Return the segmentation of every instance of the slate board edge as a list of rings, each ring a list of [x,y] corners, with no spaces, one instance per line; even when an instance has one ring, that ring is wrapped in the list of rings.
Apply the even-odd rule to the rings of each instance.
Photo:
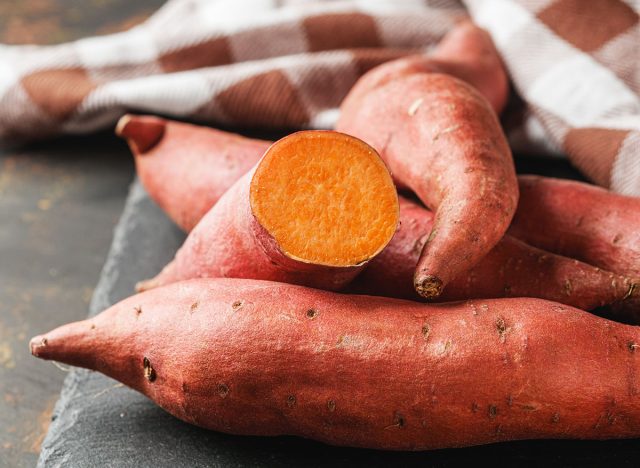
[[[128,234],[136,218],[137,206],[144,200],[146,195],[144,190],[135,178],[130,186],[129,193],[121,216],[115,228],[112,242],[98,282],[91,299],[89,310],[89,316],[95,315],[110,305],[110,296],[119,274],[118,260],[124,250],[124,246],[128,239]],[[78,368],[73,368],[64,381],[59,398],[54,408],[51,425],[43,442],[37,466],[39,468],[48,468],[48,460],[57,447],[55,440],[58,434],[63,432],[64,419],[57,417],[65,412],[72,397],[73,398],[77,387],[90,371]],[[60,464],[65,462],[65,459],[60,459]],[[72,418],[67,422],[74,422]]]

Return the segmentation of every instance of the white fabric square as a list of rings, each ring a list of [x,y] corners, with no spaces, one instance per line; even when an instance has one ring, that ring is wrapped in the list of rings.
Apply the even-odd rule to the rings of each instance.
[[[525,25],[533,20],[533,18],[529,11],[519,5],[515,2],[510,0],[477,0],[472,2],[468,2],[467,5],[472,14],[475,22],[482,27],[488,29],[491,33],[492,37],[498,48],[506,46],[513,34],[522,29]]]
[[[640,133],[633,131],[624,141],[617,157],[613,164],[611,176],[611,189],[625,195],[636,196],[640,196]]]
[[[609,70],[605,68],[588,56],[576,50],[576,54],[572,57],[558,63],[550,68],[525,90],[527,99],[531,102],[553,113],[570,125],[576,127],[592,125],[596,119],[601,118],[621,108],[633,109],[640,113],[640,103],[637,96],[633,93]]]
[[[277,12],[277,17],[284,19],[282,15],[286,9],[277,9],[275,0],[235,0],[231,1],[225,0],[223,1],[210,1],[200,2],[197,6],[197,14],[193,16],[201,23],[200,26],[203,30],[207,30],[212,33],[230,33],[250,27],[272,21],[271,17]]]
[[[0,98],[19,81],[20,77],[19,71],[15,65],[16,61],[16,57],[14,57],[12,53],[13,49],[5,46],[0,46]]]
[[[82,65],[88,68],[95,68],[119,65],[142,63],[154,61],[157,57],[158,51],[150,33],[145,28],[137,27],[131,30],[102,37],[96,37],[79,40],[75,44],[77,53],[80,57]]]
[[[202,71],[194,71],[151,76],[132,80],[117,81],[104,85],[101,92],[111,94],[118,104],[130,109],[180,116],[187,115],[195,111],[211,99],[210,87],[208,81],[201,76]]]
[[[309,128],[318,129],[324,129],[329,130],[334,128],[336,124],[340,114],[340,110],[337,108],[329,108],[331,109],[326,109],[315,114],[312,118],[309,124]]]

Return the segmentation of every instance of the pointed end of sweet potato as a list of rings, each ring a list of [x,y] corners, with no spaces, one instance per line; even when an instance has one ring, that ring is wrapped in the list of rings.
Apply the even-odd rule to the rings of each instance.
[[[30,340],[29,346],[31,354],[36,357],[40,357],[45,358],[42,355],[48,344],[47,338],[43,335],[39,335],[34,337]]]
[[[116,135],[122,138],[126,139],[131,149],[134,154],[143,154],[151,150],[163,137],[165,130],[166,122],[158,117],[148,116],[139,116],[130,114],[126,114],[118,121],[115,131]]]
[[[135,292],[139,293],[152,289],[159,286],[160,285],[159,281],[155,278],[151,278],[149,279],[140,281],[136,283],[135,288]]]
[[[441,279],[435,276],[431,275],[417,274],[414,279],[414,286],[417,293],[422,297],[429,299],[433,299],[439,297],[442,293],[444,285]]]
[[[95,325],[93,321],[88,320],[70,323],[61,326],[44,334],[33,337],[29,343],[30,352],[35,357],[46,360],[52,360],[76,366],[92,368],[91,349],[98,345],[95,341]]]

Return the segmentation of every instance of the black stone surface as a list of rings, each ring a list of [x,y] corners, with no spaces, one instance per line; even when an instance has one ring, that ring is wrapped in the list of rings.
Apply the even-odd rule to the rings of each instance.
[[[378,466],[456,466],[460,465],[491,466],[638,466],[640,459],[640,440],[600,441],[528,441],[498,444],[471,448],[409,453],[337,448],[292,437],[262,438],[232,436],[199,429],[175,419],[143,396],[97,373],[74,369],[68,375],[53,415],[54,420],[43,444],[39,467],[201,467]],[[91,304],[92,315],[130,294],[135,282],[156,273],[173,254],[184,237],[148,198],[136,182],[132,187],[123,215],[116,230],[112,247]],[[524,163],[527,171],[542,172],[568,176],[575,175],[565,163],[544,163],[545,171],[530,160]]]
[[[28,344],[30,337],[68,322],[84,318],[109,249],[114,229],[121,215],[134,172],[133,162],[126,144],[111,133],[88,137],[66,138],[19,147],[0,147],[0,467],[23,468],[34,467],[66,374],[48,362],[34,359],[29,352]]]

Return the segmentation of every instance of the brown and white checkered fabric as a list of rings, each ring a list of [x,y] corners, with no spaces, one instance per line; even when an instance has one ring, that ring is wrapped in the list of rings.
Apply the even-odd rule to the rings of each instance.
[[[639,21],[640,1],[604,0],[471,0],[467,2],[471,15],[478,24],[489,30],[508,68],[514,85],[528,106],[524,128],[529,137],[547,138],[549,146],[567,154],[578,168],[595,182],[622,193],[640,195],[640,25]]]
[[[113,125],[125,111],[156,113],[211,123],[273,128],[332,127],[340,101],[361,74],[378,64],[410,53],[428,51],[458,20],[468,14],[491,33],[503,57],[515,87],[527,105],[524,119],[513,141],[566,154],[593,181],[623,193],[640,195],[640,0],[465,0],[466,8],[457,0],[171,0],[146,22],[126,32],[54,46],[0,46],[0,139],[30,138],[62,133],[86,132]]]

